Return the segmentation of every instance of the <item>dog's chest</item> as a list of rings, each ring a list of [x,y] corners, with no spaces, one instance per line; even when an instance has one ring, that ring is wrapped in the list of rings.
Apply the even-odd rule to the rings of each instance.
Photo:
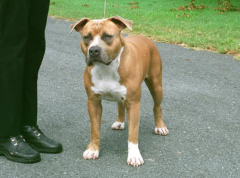
[[[120,59],[115,59],[109,66],[99,63],[95,64],[91,71],[93,87],[92,85],[91,90],[96,94],[100,94],[102,99],[109,100],[107,101],[123,102],[126,98],[126,96],[127,90],[125,86],[120,84],[119,81],[120,81],[120,77],[118,72],[118,68],[120,63]]]

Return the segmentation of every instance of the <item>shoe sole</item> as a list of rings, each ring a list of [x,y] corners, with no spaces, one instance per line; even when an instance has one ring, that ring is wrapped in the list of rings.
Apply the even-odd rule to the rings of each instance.
[[[44,153],[55,154],[60,153],[64,150],[61,148],[63,147],[54,149],[48,148],[40,148],[35,146],[31,144],[30,145],[31,147],[40,153]]]
[[[0,154],[1,156],[5,156],[5,158],[11,161],[16,162],[29,164],[27,163],[36,163],[41,161],[41,157],[40,156],[38,157],[29,159],[25,158],[17,158],[12,156],[5,151],[1,149],[0,150]]]

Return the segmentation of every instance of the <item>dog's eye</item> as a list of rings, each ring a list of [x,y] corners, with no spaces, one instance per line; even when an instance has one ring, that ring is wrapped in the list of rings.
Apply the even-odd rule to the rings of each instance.
[[[87,35],[89,36],[83,36],[83,40],[87,42],[91,40],[91,36]]]
[[[101,38],[105,41],[109,41],[114,37],[111,35],[105,35]]]

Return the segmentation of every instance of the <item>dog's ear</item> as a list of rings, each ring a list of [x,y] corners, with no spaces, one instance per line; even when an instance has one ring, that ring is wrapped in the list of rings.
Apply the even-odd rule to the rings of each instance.
[[[83,18],[81,19],[77,22],[71,25],[71,29],[70,34],[73,30],[74,29],[78,32],[80,32],[86,24],[86,23],[90,21],[90,19],[88,18]]]
[[[130,30],[132,31],[132,26],[133,22],[129,20],[123,18],[119,16],[113,16],[115,17],[110,17],[109,20],[116,24],[120,29],[121,30],[125,29],[126,27]]]

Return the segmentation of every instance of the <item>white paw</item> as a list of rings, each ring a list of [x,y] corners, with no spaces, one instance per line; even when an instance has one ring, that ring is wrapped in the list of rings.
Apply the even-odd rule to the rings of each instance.
[[[97,159],[99,156],[99,151],[97,150],[93,151],[95,150],[85,150],[83,154],[84,159]]]
[[[110,127],[114,130],[123,130],[125,125],[125,123],[123,122],[116,122],[118,121],[114,122],[112,126]]]
[[[143,158],[142,157],[138,148],[138,144],[134,144],[130,142],[128,142],[128,155],[127,164],[132,166],[137,167],[143,164],[144,164]]]
[[[165,135],[169,134],[169,132],[167,128],[168,127],[162,127],[158,128],[155,128],[155,134],[161,135],[165,136]]]

